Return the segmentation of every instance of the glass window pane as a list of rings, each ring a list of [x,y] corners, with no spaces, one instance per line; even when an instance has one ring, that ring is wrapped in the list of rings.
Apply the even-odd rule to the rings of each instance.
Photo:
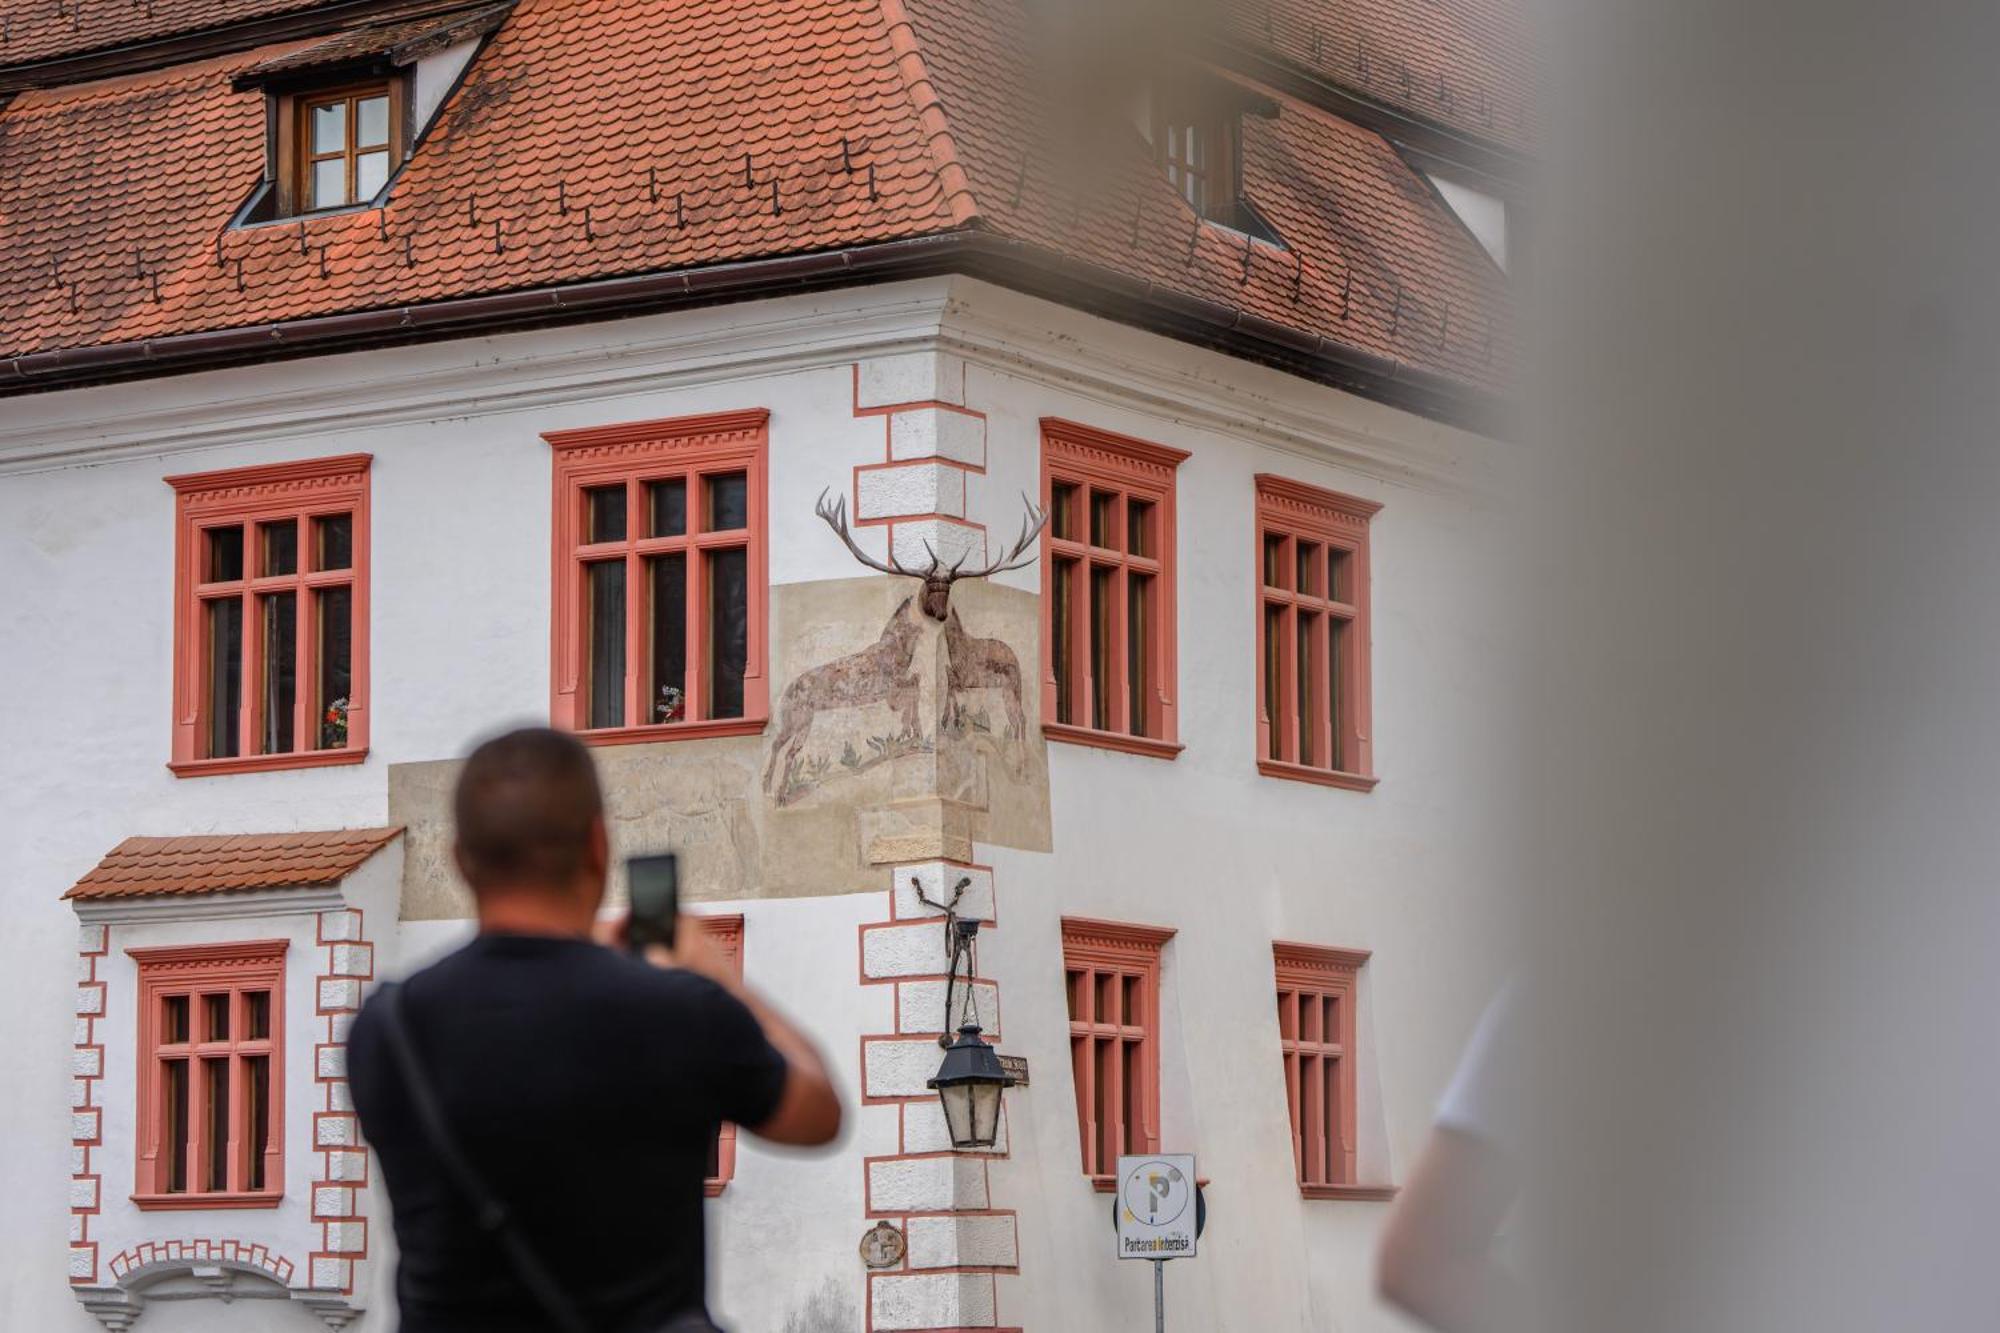
[[[1320,593],[1319,565],[1321,549],[1317,543],[1296,542],[1296,589],[1302,593],[1316,596]]]
[[[1075,648],[1072,629],[1074,610],[1074,586],[1077,575],[1077,562],[1073,560],[1056,560],[1053,573],[1053,597],[1051,617],[1052,663],[1056,694],[1056,718],[1059,723],[1073,723],[1074,660]]]
[[[1330,620],[1330,643],[1328,671],[1329,697],[1328,715],[1331,726],[1331,744],[1327,765],[1336,770],[1347,770],[1351,761],[1346,733],[1348,712],[1351,707],[1345,687],[1348,677],[1345,665],[1349,649],[1350,622],[1336,618]]]
[[[1115,508],[1118,498],[1115,493],[1092,491],[1090,501],[1090,542],[1092,546],[1115,549],[1117,545]]]
[[[356,159],[355,170],[356,177],[355,202],[370,201],[386,184],[389,167],[389,155],[385,150],[360,154]]]
[[[317,516],[313,521],[314,545],[314,569],[322,571],[346,569],[352,566],[353,519],[351,514]]]
[[[202,1118],[201,1160],[205,1163],[202,1188],[210,1192],[220,1192],[228,1189],[228,1141],[229,1063],[227,1059],[202,1060],[203,1085],[202,1094],[205,1113]]]
[[[587,566],[589,624],[587,631],[588,673],[588,724],[591,728],[624,726],[624,685],[626,642],[625,589],[627,568],[623,559],[595,562]]]
[[[207,620],[206,647],[206,736],[208,757],[231,757],[239,754],[239,712],[242,700],[242,632],[243,604],[241,599],[233,596],[204,603]]]
[[[594,543],[626,540],[627,533],[627,513],[626,488],[623,482],[615,485],[589,488],[585,492],[587,511],[586,541]]]
[[[204,995],[202,999],[203,1037],[205,1041],[227,1041],[230,1037],[230,995],[226,993]]]
[[[265,594],[260,599],[261,641],[261,677],[259,701],[262,722],[260,753],[288,753],[294,748],[297,689],[297,601],[295,593]]]
[[[1273,760],[1282,759],[1284,700],[1282,694],[1281,660],[1285,611],[1282,607],[1266,606],[1264,614],[1264,693],[1266,716],[1269,725],[1267,757]]]
[[[1131,554],[1150,557],[1154,554],[1152,534],[1154,507],[1150,502],[1132,499],[1127,504],[1127,549]]]
[[[162,1070],[162,1130],[159,1150],[165,1162],[161,1185],[165,1193],[186,1192],[188,1176],[188,1062],[183,1059],[166,1062]]]
[[[346,162],[344,158],[332,158],[315,162],[312,167],[310,198],[307,203],[308,209],[320,209],[341,206],[349,202],[346,190]]]
[[[1297,709],[1297,755],[1299,763],[1310,764],[1315,762],[1315,740],[1317,729],[1317,716],[1313,704],[1319,673],[1316,668],[1315,641],[1317,637],[1318,617],[1300,616],[1297,623],[1296,669]]]
[[[1113,570],[1093,567],[1091,573],[1090,608],[1090,657],[1092,677],[1090,726],[1102,730],[1111,727],[1110,662],[1112,633],[1111,612]]]
[[[190,997],[185,995],[164,996],[162,1011],[162,1023],[159,1041],[163,1044],[179,1044],[188,1041],[190,1029],[189,1022]]]
[[[686,535],[686,482],[682,477],[648,483],[649,535],[656,537],[668,537]]]
[[[244,1187],[254,1192],[267,1189],[266,1158],[270,1145],[271,1117],[270,1112],[271,1092],[268,1055],[245,1058],[243,1065],[245,1079],[247,1176]]]
[[[686,720],[686,555],[677,553],[649,560],[650,630],[650,678],[647,695],[652,712],[646,721],[656,725]]]
[[[316,595],[316,650],[318,669],[315,704],[319,749],[346,749],[349,737],[349,712],[352,690],[352,589],[349,585],[321,589]]]
[[[1267,534],[1264,539],[1263,582],[1266,587],[1285,588],[1290,586],[1287,581],[1284,554],[1285,538],[1279,534]]]
[[[270,992],[248,992],[243,995],[245,1019],[245,1040],[267,1040],[270,1035]]]
[[[742,472],[705,478],[707,508],[704,525],[704,531],[720,531],[739,530],[747,527],[747,477]]]
[[[1126,656],[1129,730],[1133,735],[1149,735],[1148,678],[1149,609],[1151,578],[1132,575],[1127,584]]]
[[[387,145],[389,132],[389,104],[386,95],[361,98],[356,104],[357,125],[356,147],[373,147]]]
[[[740,548],[712,552],[707,557],[706,579],[708,599],[705,695],[707,717],[715,718],[742,717],[744,710],[743,676],[747,667],[748,606],[747,601],[747,550]]]
[[[346,128],[347,104],[344,100],[311,107],[311,150],[314,155],[343,151],[346,146]]]
[[[1075,513],[1077,486],[1070,483],[1056,482],[1051,485],[1050,516],[1051,535],[1057,539],[1072,540],[1076,537],[1076,518]]]
[[[1334,547],[1330,552],[1329,567],[1329,596],[1332,600],[1350,604],[1354,599],[1352,584],[1352,552]]]
[[[289,575],[297,572],[298,540],[298,525],[296,520],[286,520],[282,522],[260,524],[258,530],[260,539],[259,574],[263,576]]]
[[[244,534],[241,526],[205,529],[207,553],[203,581],[212,583],[236,581],[242,578],[244,571]]]

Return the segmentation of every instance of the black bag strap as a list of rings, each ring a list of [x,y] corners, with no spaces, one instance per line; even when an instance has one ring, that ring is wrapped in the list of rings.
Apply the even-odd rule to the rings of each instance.
[[[504,1204],[495,1196],[462,1151],[418,1057],[405,1014],[401,984],[385,983],[378,998],[385,1018],[390,1048],[430,1147],[473,1210],[476,1224],[503,1248],[523,1284],[561,1333],[590,1333],[590,1327],[516,1225]]]

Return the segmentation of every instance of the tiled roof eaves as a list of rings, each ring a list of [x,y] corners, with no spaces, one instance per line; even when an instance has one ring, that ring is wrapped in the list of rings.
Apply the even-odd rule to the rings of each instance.
[[[1503,434],[1508,402],[1502,395],[1452,378],[1021,240],[978,230],[960,229],[833,250],[440,301],[432,303],[33,354],[0,363],[0,395],[345,350],[656,312],[711,303],[948,273],[961,273],[1271,366],[1384,403],[1490,435]]]

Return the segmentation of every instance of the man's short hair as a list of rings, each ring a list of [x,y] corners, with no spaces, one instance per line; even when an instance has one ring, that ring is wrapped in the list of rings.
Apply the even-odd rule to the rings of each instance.
[[[475,893],[488,887],[539,885],[566,888],[585,865],[593,826],[604,811],[598,775],[588,749],[572,735],[545,727],[525,727],[485,741],[467,758],[454,793],[456,843],[462,870]]]

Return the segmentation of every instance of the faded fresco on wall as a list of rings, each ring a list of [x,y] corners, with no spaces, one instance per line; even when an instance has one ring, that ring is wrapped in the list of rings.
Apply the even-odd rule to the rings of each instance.
[[[913,580],[872,577],[773,586],[771,604],[772,717],[762,736],[603,746],[594,751],[605,787],[614,857],[671,849],[681,855],[684,893],[691,902],[880,890],[882,864],[942,856],[970,860],[975,842],[1046,851],[1050,835],[1046,750],[1034,724],[1040,604],[1034,594],[985,582],[959,582],[943,622],[924,616]],[[470,913],[470,900],[451,863],[449,808],[456,759],[390,766],[390,819],[406,827],[403,914],[406,919],[458,918]],[[613,895],[622,899],[622,874],[614,865]]]

